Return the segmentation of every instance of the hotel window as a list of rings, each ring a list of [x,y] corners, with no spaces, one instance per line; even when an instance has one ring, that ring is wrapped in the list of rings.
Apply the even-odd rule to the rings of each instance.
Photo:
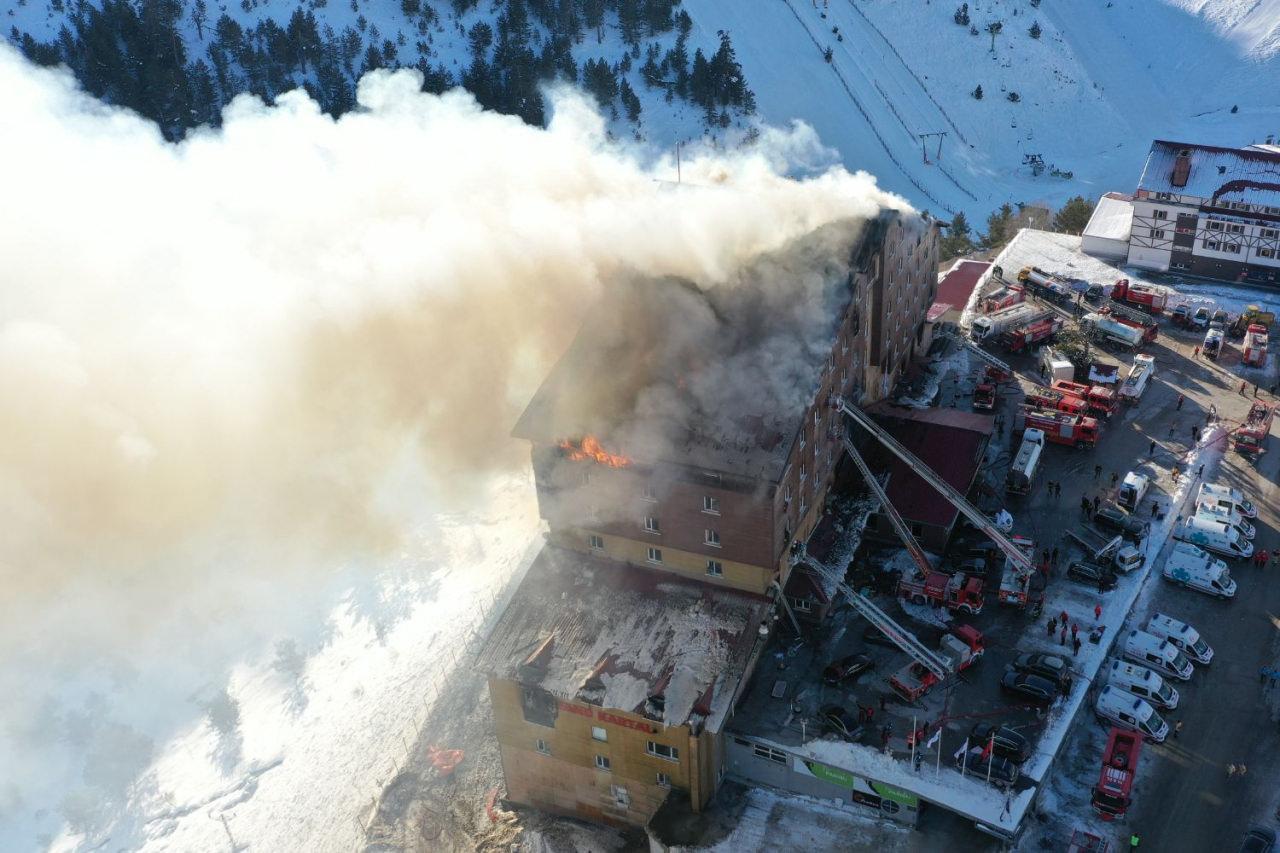
[[[661,549],[650,547],[647,550],[647,561],[651,563],[660,564],[663,562]]]
[[[611,770],[611,763],[608,757],[600,755],[595,755],[595,766],[599,769],[606,771]]]
[[[1264,228],[1260,230],[1260,236],[1264,238],[1275,239],[1280,232],[1275,229],[1270,229]]]
[[[1153,218],[1159,220],[1166,220],[1168,217],[1168,211],[1161,209],[1154,209],[1153,212]]]
[[[1151,229],[1150,234],[1151,238],[1158,239],[1164,239],[1166,234],[1165,229]]]
[[[723,567],[721,561],[711,560],[707,560],[706,573],[708,576],[719,577],[723,576]]]
[[[642,500],[649,502],[657,502],[657,499],[655,491],[652,486],[646,484],[642,490]]]
[[[1238,234],[1243,233],[1243,226],[1238,224],[1229,224],[1226,229],[1229,233]]]
[[[720,514],[720,499],[712,496],[703,496],[703,512],[718,515]]]
[[[1221,231],[1223,227],[1223,223],[1216,221],[1211,220],[1207,222],[1207,226],[1208,230]]]
[[[1215,251],[1219,249],[1219,242],[1212,240],[1207,240],[1207,239],[1203,241],[1203,248],[1210,250],[1215,250]]]
[[[1221,247],[1221,250],[1227,253],[1235,254],[1239,254],[1241,250],[1241,245],[1236,243],[1230,243],[1224,242]]]
[[[792,603],[795,609],[800,612],[807,613],[811,612],[811,603],[809,599],[792,599]]]
[[[607,731],[602,727],[593,726],[591,729],[591,733],[592,739],[602,742],[608,742]]]
[[[792,499],[791,491],[791,487],[789,485],[784,487],[784,505],[789,505]]]
[[[786,764],[787,760],[786,753],[780,750],[758,744],[753,746],[753,751],[756,756],[762,758],[781,764]]]
[[[799,477],[801,483],[805,483],[807,480],[807,474],[806,467],[802,464],[800,468],[800,472]]]
[[[656,534],[660,533],[660,523],[658,517],[645,517],[644,522],[644,529],[648,532]]]
[[[709,546],[714,547],[721,547],[720,535],[717,530],[707,529],[704,532],[704,543]]]
[[[799,438],[799,445],[801,449],[805,448],[807,443],[806,436],[806,431],[802,426],[801,432]]]
[[[1256,254],[1258,257],[1269,258],[1275,258],[1275,250],[1267,248],[1260,248],[1256,250]]]
[[[656,784],[661,787],[670,787],[671,785],[670,778],[668,774],[660,772],[656,773]]]
[[[589,542],[589,547],[594,550],[603,550],[604,546],[604,540],[598,535],[593,534],[588,536]]]
[[[679,753],[677,748],[652,741],[648,741],[646,750],[650,755],[674,762],[679,762]]]
[[[537,752],[546,755],[550,755],[550,747],[544,739],[537,739],[535,742],[535,748]]]

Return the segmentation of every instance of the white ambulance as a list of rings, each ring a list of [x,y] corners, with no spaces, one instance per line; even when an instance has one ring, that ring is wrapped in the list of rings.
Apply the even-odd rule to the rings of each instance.
[[[1146,630],[1149,634],[1165,639],[1173,645],[1187,657],[1199,664],[1209,665],[1214,657],[1214,650],[1209,646],[1192,626],[1161,613],[1156,613],[1147,621]]]
[[[1140,733],[1146,741],[1163,742],[1168,735],[1169,726],[1148,702],[1132,694],[1113,686],[1106,686],[1099,695],[1095,707],[1095,712],[1098,717],[1119,727]]]
[[[1192,664],[1179,649],[1166,640],[1141,630],[1131,630],[1125,640],[1123,648],[1123,654],[1125,658],[1154,670],[1163,676],[1175,678],[1182,681],[1189,681],[1194,671]]]
[[[1123,661],[1113,661],[1109,673],[1108,683],[1143,699],[1159,709],[1170,710],[1177,708],[1180,698],[1178,692],[1155,672],[1145,667]]]

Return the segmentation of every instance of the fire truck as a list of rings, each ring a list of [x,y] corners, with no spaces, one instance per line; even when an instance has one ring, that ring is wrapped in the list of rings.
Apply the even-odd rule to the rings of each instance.
[[[1141,335],[1141,343],[1151,343],[1158,339],[1159,322],[1149,315],[1116,304],[1098,310],[1098,314],[1108,316],[1113,320],[1123,325],[1139,331]]]
[[[983,314],[994,313],[1021,303],[1025,300],[1025,292],[1023,288],[1015,285],[1006,285],[982,298],[980,309]]]
[[[1052,316],[1046,316],[1028,324],[1005,332],[999,336],[998,340],[1009,352],[1019,352],[1029,347],[1043,343],[1051,339],[1063,328],[1064,322],[1060,317]]]
[[[1267,356],[1268,340],[1267,327],[1256,323],[1248,326],[1245,336],[1243,358],[1244,363],[1251,366],[1260,367],[1265,366]]]
[[[1020,270],[1017,276],[1018,281],[1043,298],[1065,303],[1070,301],[1072,297],[1072,290],[1069,284],[1056,276],[1036,267],[1025,267]]]
[[[1090,412],[1105,417],[1109,417],[1119,409],[1115,391],[1100,385],[1091,385],[1063,380],[1053,382],[1052,388],[1065,394],[1077,397],[1086,401]]]
[[[1131,284],[1128,279],[1119,279],[1114,286],[1110,294],[1111,300],[1127,305],[1148,314],[1159,315],[1163,312],[1167,303],[1168,295],[1167,290],[1159,286],[1138,284]]]
[[[1072,446],[1078,449],[1091,448],[1096,445],[1100,433],[1097,421],[1093,418],[1026,407],[1022,407],[1015,419],[1013,432],[1017,433],[1029,428],[1044,430],[1047,441],[1054,443]]]
[[[939,640],[938,656],[946,662],[949,672],[957,673],[970,667],[980,660],[985,650],[983,635],[971,626],[956,626]],[[890,677],[890,686],[908,701],[914,701],[942,680],[938,675],[914,660]]]
[[[1094,809],[1105,822],[1123,818],[1132,801],[1132,792],[1142,740],[1141,733],[1113,727],[1110,732],[1098,783],[1093,790],[1091,801]]]
[[[1027,566],[1032,566],[1031,570],[1024,569],[1010,559],[1006,559],[997,600],[1003,605],[1025,608],[1030,604],[1036,606],[1032,609],[1038,612],[1039,606],[1043,601],[1044,577],[1042,573],[1034,571],[1035,542],[1027,537],[1014,535],[1011,539],[1012,544],[1021,552]]]
[[[951,610],[976,615],[980,613],[985,603],[982,580],[969,576],[962,572],[951,575],[942,572],[932,571],[917,580],[903,580],[899,582],[898,596],[919,605],[931,604],[944,606]]]
[[[1089,411],[1088,403],[1083,399],[1054,388],[1036,387],[1026,392],[1026,401],[1028,405],[1045,410],[1063,412],[1074,415],[1087,415]]]
[[[1231,434],[1231,442],[1233,449],[1251,455],[1261,454],[1274,417],[1275,407],[1255,400],[1246,418]]]

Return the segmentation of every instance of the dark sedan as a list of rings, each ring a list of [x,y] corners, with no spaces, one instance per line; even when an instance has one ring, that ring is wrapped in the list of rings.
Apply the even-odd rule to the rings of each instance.
[[[824,682],[830,685],[835,685],[847,680],[855,679],[867,671],[874,668],[874,661],[869,655],[862,653],[849,655],[828,665],[824,670],[822,676]]]
[[[856,741],[861,736],[862,728],[855,718],[847,709],[832,704],[822,709],[820,717],[826,730],[836,734],[845,740]]]
[[[1010,669],[1001,678],[1000,686],[1003,691],[1013,694],[1017,697],[1031,704],[1046,706],[1052,703],[1057,697],[1059,693],[1058,687],[1051,681],[1039,676]]]
[[[1012,667],[1018,672],[1033,675],[1052,682],[1055,686],[1064,691],[1068,691],[1072,683],[1072,676],[1069,662],[1064,658],[1058,655],[1043,653],[1031,653],[1021,655],[1013,661]]]
[[[1068,568],[1066,574],[1069,579],[1087,585],[1098,588],[1102,591],[1110,591],[1116,587],[1118,580],[1116,574],[1110,568],[1086,561],[1077,561],[1071,563]]]
[[[1134,517],[1119,507],[1108,503],[1102,505],[1094,515],[1093,520],[1098,526],[1118,533],[1127,541],[1134,543],[1140,542],[1148,535],[1150,527],[1149,523]]]
[[[970,737],[971,743],[979,743],[985,748],[989,743],[993,745],[993,750],[996,755],[1017,764],[1024,762],[1031,754],[1031,740],[1006,725],[993,725],[985,723],[978,723],[973,727]]]
[[[989,780],[992,785],[1003,788],[1011,786],[1016,783],[1019,775],[1018,767],[1011,762],[994,754],[982,758],[984,750],[980,747],[974,747],[956,758],[956,767],[966,773]]]

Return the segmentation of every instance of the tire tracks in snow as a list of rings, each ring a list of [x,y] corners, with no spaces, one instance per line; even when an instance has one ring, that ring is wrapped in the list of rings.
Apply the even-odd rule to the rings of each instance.
[[[844,76],[833,62],[827,63],[835,74],[856,108],[865,120],[873,134],[879,142],[886,154],[907,180],[928,199],[950,214],[955,215],[955,210],[930,193],[907,169],[893,152],[873,121],[869,113],[855,94]],[[783,1],[815,46],[821,56],[823,48],[796,9],[790,0]]]

